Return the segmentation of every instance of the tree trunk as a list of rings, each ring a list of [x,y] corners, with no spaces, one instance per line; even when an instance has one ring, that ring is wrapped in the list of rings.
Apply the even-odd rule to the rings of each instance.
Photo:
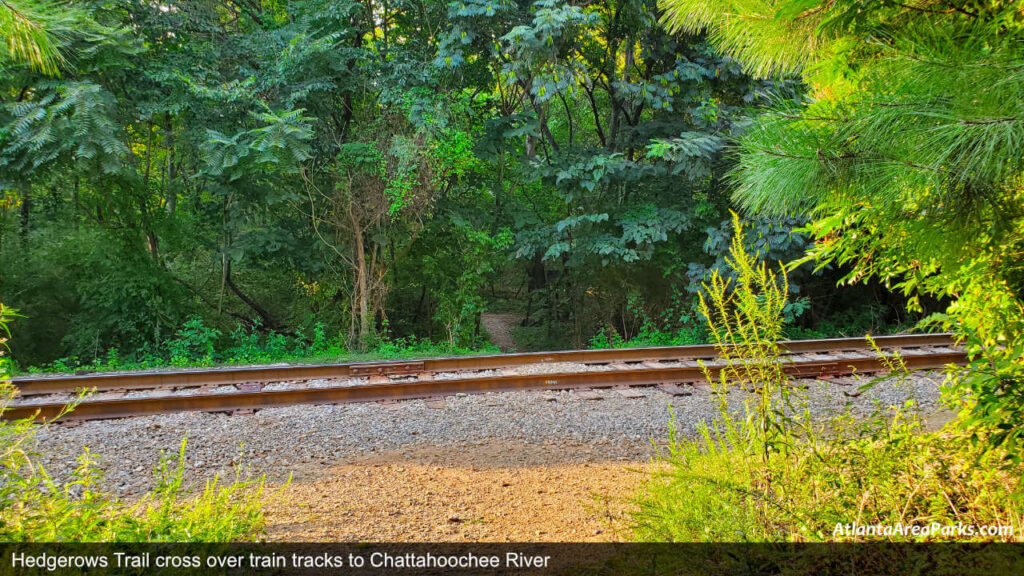
[[[355,244],[356,270],[356,288],[359,318],[359,347],[364,351],[371,343],[374,326],[373,312],[370,303],[368,280],[368,274],[363,233],[361,226],[353,220]]]
[[[159,255],[159,240],[155,233],[150,231],[146,231],[147,246],[151,255],[152,259],[156,262],[160,262]]]
[[[32,204],[31,184],[27,182],[23,182],[21,186],[21,197],[22,197],[20,209],[20,234],[23,242],[27,245],[28,235],[30,227],[30,216]]]
[[[165,126],[166,134],[165,143],[168,151],[167,158],[165,195],[166,209],[168,213],[172,214],[176,211],[177,191],[175,184],[176,169],[174,159],[174,136],[172,118],[168,111],[165,115]]]
[[[231,275],[231,260],[226,258],[224,266],[224,274],[223,281],[230,290],[259,316],[262,321],[263,328],[280,332],[287,333],[277,329],[279,328],[272,318],[269,312],[253,299],[240,290],[235,284]]]

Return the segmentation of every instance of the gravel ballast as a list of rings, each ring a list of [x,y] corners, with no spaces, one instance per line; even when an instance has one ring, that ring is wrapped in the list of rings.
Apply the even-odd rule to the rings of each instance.
[[[665,442],[671,403],[678,429],[686,435],[714,416],[715,407],[709,387],[697,385],[690,396],[672,396],[656,388],[600,389],[587,392],[565,391],[534,391],[450,396],[444,399],[416,400],[386,403],[304,406],[265,409],[252,414],[186,413],[113,420],[51,425],[37,435],[40,460],[55,476],[65,477],[76,457],[87,447],[100,459],[111,488],[124,497],[152,487],[152,468],[162,450],[175,454],[183,437],[188,437],[188,463],[202,478],[217,473],[231,473],[233,465],[241,461],[256,474],[266,474],[270,481],[280,481],[294,473],[297,478],[315,476],[321,467],[349,463],[372,454],[424,446],[465,447],[496,441],[535,445],[571,444],[592,446],[594,454],[604,458],[647,458],[653,453],[652,441]],[[852,398],[858,387],[854,378],[838,379],[841,383],[804,380],[793,383],[806,388],[812,414],[824,415],[847,406],[864,415],[881,405],[902,404],[908,398],[916,399],[925,414],[936,410],[942,374],[916,373],[899,386],[890,380]],[[745,392],[729,393],[729,404],[739,407]]]
[[[692,434],[700,423],[715,418],[717,399],[706,385],[668,389],[691,392],[680,396],[652,387],[566,391],[546,390],[454,396],[398,402],[286,407],[236,415],[193,413],[51,425],[37,435],[40,460],[56,477],[65,479],[85,447],[98,457],[107,476],[104,487],[131,501],[153,486],[152,469],[162,451],[175,455],[183,437],[188,437],[188,486],[197,487],[218,472],[230,479],[239,461],[254,475],[266,475],[266,539],[284,541],[547,541],[618,541],[630,539],[630,512],[646,476],[660,465],[651,459],[667,440],[670,413],[682,434]],[[820,418],[847,407],[860,415],[914,398],[925,415],[936,411],[941,374],[918,373],[898,384],[893,378],[859,394],[857,378],[840,378],[825,382],[803,380],[792,383],[806,392],[810,411]],[[730,407],[738,410],[748,394],[734,390],[727,397]],[[547,370],[551,367],[521,367],[521,373]]]

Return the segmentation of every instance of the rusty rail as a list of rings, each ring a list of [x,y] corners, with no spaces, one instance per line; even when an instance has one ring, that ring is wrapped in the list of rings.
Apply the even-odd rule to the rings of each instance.
[[[73,392],[81,387],[98,391],[165,389],[246,384],[253,382],[266,383],[323,379],[342,379],[367,376],[388,376],[429,373],[491,370],[540,363],[565,362],[591,364],[627,363],[657,360],[706,360],[716,357],[718,350],[714,345],[681,346],[567,351],[436,358],[399,361],[328,364],[303,364],[283,366],[258,366],[142,372],[47,376],[21,376],[10,379],[22,396]],[[783,349],[790,353],[819,353],[863,350],[868,347],[865,338],[838,338],[781,342]],[[950,334],[883,336],[874,339],[882,349],[951,346],[954,342]]]
[[[410,399],[451,395],[535,389],[564,390],[568,389],[691,383],[705,380],[704,370],[698,366],[651,367],[614,370],[531,375],[479,376],[441,380],[399,381],[380,384],[319,388],[297,388],[284,390],[152,397],[83,402],[61,419],[78,420],[101,419],[162,414],[188,411],[225,412],[307,404],[331,404]],[[886,363],[876,356],[836,360],[784,358],[784,370],[793,376],[804,377],[876,372],[887,369]],[[921,353],[902,356],[902,361],[908,369],[938,368],[966,362],[966,353],[923,351]],[[2,416],[3,420],[34,417],[38,420],[52,420],[65,408],[62,403],[11,406]],[[711,377],[717,376],[721,366],[708,365]]]

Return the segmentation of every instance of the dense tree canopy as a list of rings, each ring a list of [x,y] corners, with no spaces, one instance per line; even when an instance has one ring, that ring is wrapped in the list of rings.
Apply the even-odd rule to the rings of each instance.
[[[321,333],[341,333],[349,347],[370,348],[385,340],[412,336],[464,346],[480,340],[479,313],[486,308],[521,311],[526,346],[584,345],[596,333],[616,339],[659,330],[699,337],[692,293],[712,268],[723,268],[729,228],[731,145],[770,103],[802,106],[805,91],[797,76],[755,79],[698,33],[671,35],[662,29],[654,0],[417,2],[336,0],[186,1],[177,2],[3,3],[9,14],[41,14],[54,32],[37,38],[51,46],[32,61],[5,60],[0,90],[0,297],[28,316],[12,345],[16,359],[32,364],[72,355],[88,361],[113,349],[157,352],[174,334],[204,326],[263,338],[272,333],[309,341]],[[874,286],[836,297],[800,299],[790,313],[806,328],[849,320],[857,331],[900,319],[899,299]],[[750,215],[749,244],[771,259],[795,259],[810,246],[805,235],[788,233],[803,220]],[[835,273],[811,277],[806,270],[794,276],[792,287],[806,295],[830,293]],[[21,40],[8,35],[9,54],[17,56]]]
[[[1024,439],[1021,340],[1024,324],[1024,48],[1024,11],[1020,2],[935,0],[897,2],[892,0],[755,2],[663,0],[668,28],[689,33],[708,30],[715,46],[738,57],[751,74],[801,73],[811,88],[808,104],[779,103],[740,141],[739,165],[732,174],[738,200],[751,212],[810,216],[816,219],[810,230],[819,241],[813,253],[822,261],[851,265],[848,281],[877,277],[914,297],[926,295],[950,298],[952,307],[934,320],[969,337],[980,364],[966,383],[976,422],[998,426],[995,439],[1013,444]]]
[[[848,530],[850,518],[905,529],[888,540],[1020,540],[1024,430],[1024,0],[0,0],[0,381],[8,369],[61,371],[366,358],[534,349],[715,343],[719,366],[704,371],[718,408],[693,422],[670,422],[667,454],[634,500],[633,527],[637,539],[799,542],[879,539],[877,531]],[[0,483],[0,514],[22,539],[89,536],[80,526],[103,528],[99,537],[121,537],[119,519],[129,519],[127,537],[144,538],[248,538],[263,514],[243,483],[208,491],[191,507],[175,503],[185,463],[183,443],[177,477],[158,478],[159,522],[147,522],[146,495],[129,513],[90,488],[100,474],[87,450],[65,486],[22,456],[35,425],[28,419],[0,423],[0,449],[13,447]],[[882,361],[889,374],[862,378],[853,394],[788,371],[783,338],[872,335],[905,328],[953,330],[967,344],[969,365],[947,367],[941,396],[934,393],[936,370],[909,381],[899,350]],[[0,382],[0,412],[16,394],[9,383]]]

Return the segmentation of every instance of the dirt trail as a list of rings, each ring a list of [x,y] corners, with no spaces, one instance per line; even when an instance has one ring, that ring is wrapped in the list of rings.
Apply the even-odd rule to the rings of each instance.
[[[523,319],[521,315],[512,313],[481,313],[481,324],[490,337],[491,342],[495,344],[502,352],[511,352],[516,350],[515,342],[512,336],[512,331],[513,327],[519,324]]]
[[[268,510],[269,540],[300,541],[620,541],[628,536],[626,514],[639,486],[653,464],[638,457],[607,459],[587,445],[527,445],[494,441],[483,445],[459,447],[421,447],[412,451],[379,453],[349,464],[321,470],[318,477],[293,482],[279,499],[271,501]]]

